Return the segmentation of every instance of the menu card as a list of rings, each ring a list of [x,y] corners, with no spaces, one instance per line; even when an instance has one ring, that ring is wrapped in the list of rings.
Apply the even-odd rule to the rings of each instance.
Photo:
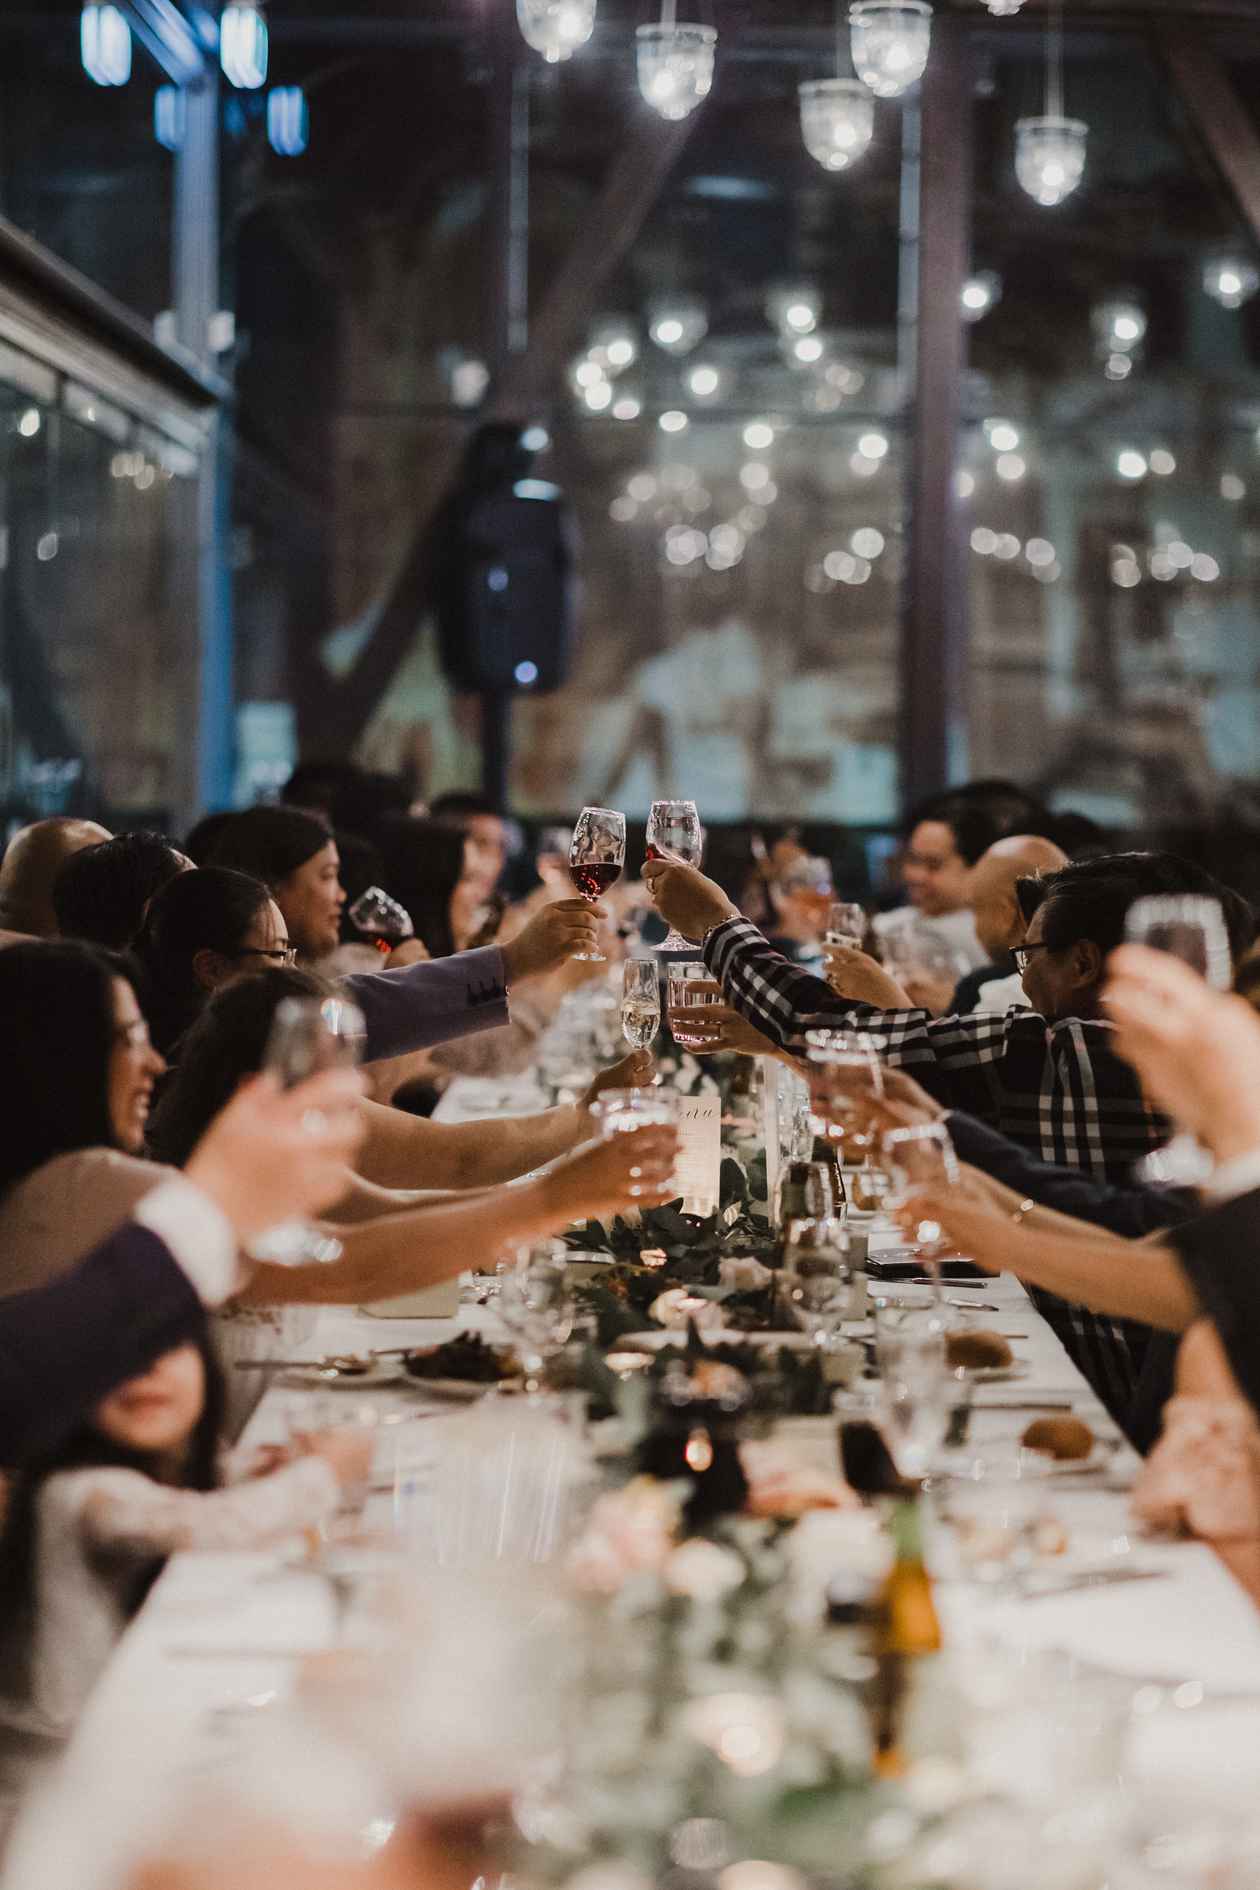
[[[682,1195],[684,1211],[702,1216],[714,1215],[719,1203],[721,1152],[721,1098],[715,1091],[679,1097],[678,1119],[678,1154],[672,1182],[673,1195]]]

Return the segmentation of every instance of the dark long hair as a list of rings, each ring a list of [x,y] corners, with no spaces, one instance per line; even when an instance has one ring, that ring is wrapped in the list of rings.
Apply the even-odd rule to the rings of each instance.
[[[444,821],[392,815],[380,823],[378,835],[385,861],[387,890],[409,911],[416,933],[433,957],[445,957],[455,952],[450,913],[451,898],[464,873],[464,833]]]
[[[258,806],[235,815],[218,830],[206,864],[229,867],[262,881],[274,891],[306,862],[322,850],[333,838],[331,826],[322,814],[287,806]]]
[[[196,1020],[210,995],[197,977],[193,961],[202,950],[212,950],[229,959],[235,957],[272,894],[262,882],[229,868],[208,867],[181,874],[154,897],[134,949],[147,979],[146,1008],[153,1042],[166,1056]]]
[[[178,1066],[164,1089],[149,1128],[149,1150],[161,1161],[182,1167],[211,1120],[235,1092],[241,1081],[261,1067],[276,1008],[286,998],[324,998],[332,995],[334,986],[303,970],[277,968],[235,981],[213,995],[183,1040]]]
[[[147,830],[120,834],[74,853],[64,862],[53,884],[52,899],[60,933],[67,938],[76,938],[108,948],[122,950],[129,946],[140,929],[149,903],[160,889],[188,868],[185,856],[164,836]]]
[[[0,1140],[0,1194],[55,1156],[82,1148],[118,1146],[109,1108],[109,1073],[114,1040],[114,980],[132,978],[125,961],[74,940],[15,944],[0,953],[0,1015],[5,1019],[5,1077],[11,1101],[8,1131]]]
[[[152,1454],[126,1448],[106,1438],[87,1416],[50,1451],[25,1465],[14,1478],[0,1538],[0,1688],[19,1699],[29,1693],[37,1608],[36,1567],[39,1499],[49,1477],[82,1468],[124,1468],[163,1482],[160,1461]],[[204,1325],[193,1341],[202,1357],[206,1397],[177,1480],[179,1488],[207,1492],[220,1486],[219,1455],[223,1432],[226,1397],[224,1375]],[[141,1564],[125,1600],[129,1617],[137,1611],[166,1563],[164,1557],[153,1557]]]

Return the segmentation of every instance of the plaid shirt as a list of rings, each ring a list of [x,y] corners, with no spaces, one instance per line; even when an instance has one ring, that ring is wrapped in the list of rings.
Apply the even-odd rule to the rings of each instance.
[[[811,1028],[858,1028],[875,1040],[887,1062],[907,1069],[940,1103],[975,1116],[1043,1160],[1114,1183],[1128,1181],[1134,1163],[1168,1139],[1169,1125],[1145,1103],[1136,1074],[1112,1049],[1110,1025],[1071,1017],[1054,1025],[1026,1010],[936,1018],[921,1010],[884,1011],[838,997],[824,981],[801,970],[775,952],[750,922],[733,919],[716,928],[705,940],[704,959],[733,1005],[772,1041],[795,1055],[805,1055],[804,1033]],[[1029,1291],[1071,1355],[1114,1414],[1121,1415],[1131,1402],[1147,1328],[1102,1317],[1036,1289]]]

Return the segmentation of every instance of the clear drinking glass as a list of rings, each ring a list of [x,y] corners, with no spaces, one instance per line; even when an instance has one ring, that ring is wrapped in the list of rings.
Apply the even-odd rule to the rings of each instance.
[[[706,965],[701,961],[670,963],[667,976],[668,1001],[670,1028],[675,1040],[680,1046],[691,1049],[702,1048],[705,1039],[687,1030],[686,1020],[678,1015],[688,1009],[702,1007],[713,1002],[711,991],[696,987],[711,986],[713,981]]]
[[[957,1186],[960,1179],[960,1168],[952,1142],[943,1123],[930,1123],[887,1132],[881,1139],[880,1149],[891,1182],[884,1204],[892,1209],[904,1206],[914,1194],[924,1190],[939,1191]],[[931,1261],[946,1248],[946,1238],[939,1221],[925,1218],[916,1225],[910,1244],[924,1259],[932,1272]]]
[[[387,955],[401,942],[414,936],[413,922],[405,908],[378,886],[371,886],[350,906],[348,916],[358,931],[368,936],[383,955]]]
[[[875,1040],[864,1032],[822,1029],[807,1031],[805,1037],[811,1104],[811,1123],[814,1133],[854,1151],[872,1147],[877,1135],[869,1107],[884,1096],[882,1071]]]
[[[647,858],[654,860],[664,860],[695,866],[700,866],[703,849],[703,835],[696,804],[692,801],[653,801],[646,828]],[[692,950],[692,945],[671,926],[668,936],[656,949],[661,952],[683,952]]]
[[[602,1139],[652,1126],[676,1127],[679,1113],[679,1097],[676,1091],[653,1087],[637,1089],[611,1089],[602,1091],[590,1107],[590,1113],[597,1125]],[[635,1179],[630,1188],[631,1196],[638,1196],[644,1192]]]
[[[616,810],[589,806],[583,808],[575,827],[569,855],[570,877],[582,898],[593,904],[617,882],[624,867],[626,830],[624,814]],[[572,954],[575,961],[606,962],[603,954],[596,950]]]
[[[654,959],[627,959],[623,967],[623,992],[621,1012],[622,1031],[626,1041],[634,1048],[647,1048],[659,1032],[661,1011],[658,967]]]
[[[332,996],[325,998],[295,998],[283,1000],[276,1009],[262,1067],[277,1076],[283,1088],[290,1089],[316,1073],[358,1065],[367,1035],[363,1014],[347,999]],[[342,1256],[342,1242],[307,1222],[296,1219],[269,1229],[255,1239],[250,1250],[254,1258],[288,1266],[334,1262]]]
[[[826,944],[846,946],[855,949],[861,949],[865,935],[867,922],[865,910],[860,904],[851,902],[833,902],[829,907],[826,924],[825,940]]]
[[[838,1218],[839,1208],[831,1163],[808,1160],[790,1160],[785,1164],[778,1183],[776,1202],[776,1224],[787,1233],[796,1222],[828,1221]]]
[[[798,1222],[790,1229],[779,1274],[779,1294],[795,1322],[808,1334],[816,1347],[825,1348],[838,1332],[844,1321],[861,1316],[862,1308],[855,1310],[855,1276],[849,1263],[847,1234],[840,1218],[824,1218],[810,1222]]]
[[[1126,940],[1170,953],[1191,967],[1216,990],[1228,990],[1232,984],[1233,970],[1229,938],[1222,909],[1217,899],[1199,895],[1146,896],[1132,904],[1126,917]],[[1181,1133],[1138,1163],[1135,1172],[1142,1181],[1187,1186],[1200,1186],[1213,1174],[1213,1159],[1194,1137]]]
[[[923,1478],[943,1442],[948,1428],[953,1393],[952,1380],[946,1364],[944,1323],[936,1313],[928,1311],[897,1312],[884,1308],[877,1319],[876,1348],[880,1376],[879,1405],[885,1438],[899,1472],[907,1478]]]
[[[575,1309],[564,1251],[551,1241],[520,1251],[516,1264],[502,1279],[497,1311],[515,1342],[525,1371],[527,1392],[536,1395],[548,1360],[565,1347],[572,1331]]]

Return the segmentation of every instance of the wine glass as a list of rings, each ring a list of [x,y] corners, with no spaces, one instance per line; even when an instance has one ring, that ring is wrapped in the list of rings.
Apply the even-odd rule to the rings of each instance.
[[[1215,898],[1199,895],[1143,896],[1128,909],[1125,928],[1127,940],[1170,953],[1199,973],[1214,989],[1225,991],[1231,987],[1233,974],[1231,948],[1222,908]],[[1201,1185],[1212,1175],[1214,1164],[1209,1154],[1193,1136],[1181,1133],[1136,1164],[1135,1172],[1142,1181],[1194,1187]]]
[[[349,908],[348,916],[358,931],[370,937],[379,952],[387,956],[398,944],[414,936],[413,922],[405,908],[378,886],[371,886],[362,893]]]
[[[276,1075],[284,1089],[292,1088],[314,1074],[358,1065],[367,1036],[363,1014],[347,998],[286,998],[277,1006],[263,1059],[263,1069]],[[287,1266],[336,1262],[344,1253],[341,1241],[305,1221],[293,1219],[266,1230],[252,1241],[250,1251],[253,1258]]]
[[[679,1096],[676,1091],[656,1087],[602,1090],[588,1110],[599,1129],[601,1139],[606,1141],[618,1134],[631,1132],[647,1127],[667,1127],[676,1129],[679,1117]],[[646,1192],[639,1184],[639,1170],[632,1170],[632,1184],[629,1191],[634,1198]]]
[[[861,950],[865,936],[867,922],[865,910],[860,904],[852,902],[833,902],[829,907],[826,924],[825,943]]]
[[[655,959],[627,959],[623,967],[623,992],[621,1012],[622,1031],[626,1041],[634,1048],[648,1048],[659,1031],[661,1010],[658,968]]]
[[[654,860],[664,860],[699,867],[703,850],[703,835],[696,806],[693,801],[661,800],[652,803],[646,828],[647,858]],[[661,952],[684,952],[692,950],[692,945],[671,926],[667,937],[656,949]]]
[[[805,1032],[806,1054],[811,1102],[811,1123],[814,1133],[832,1142],[845,1144],[849,1149],[865,1151],[875,1142],[876,1130],[871,1106],[884,1098],[882,1069],[875,1040],[869,1034],[858,1031],[819,1029]]]
[[[626,831],[624,814],[616,810],[588,806],[583,808],[575,827],[569,853],[569,872],[575,887],[583,899],[593,904],[618,881],[624,866]],[[571,954],[576,961],[606,963],[604,954],[595,950]]]
[[[936,1122],[890,1131],[881,1138],[881,1150],[890,1182],[883,1204],[894,1209],[906,1205],[913,1195],[924,1190],[938,1191],[958,1185],[961,1171],[949,1134],[944,1125]],[[939,1221],[926,1218],[917,1223],[909,1245],[924,1259],[928,1273],[934,1273],[934,1260],[947,1247],[947,1240]]]
[[[713,1001],[710,990],[698,988],[711,986],[713,981],[706,965],[701,961],[671,962],[667,974],[667,992],[670,1029],[677,1045],[694,1050],[703,1048],[707,1039],[688,1030],[685,1017],[679,1015],[689,1009],[704,1007]]]
[[[784,1164],[776,1192],[776,1224],[789,1238],[794,1224],[834,1220],[839,1212],[834,1171],[829,1161],[791,1160]]]
[[[518,1347],[526,1377],[526,1392],[536,1396],[547,1362],[567,1344],[573,1325],[575,1309],[563,1248],[552,1242],[544,1242],[536,1247],[520,1249],[516,1264],[502,1279],[497,1311]]]
[[[953,1385],[947,1368],[944,1323],[935,1312],[911,1311],[892,1312],[886,1308],[877,1319],[876,1354],[880,1377],[879,1400],[884,1435],[900,1475],[918,1480],[926,1475],[934,1455],[944,1441],[949,1421]]]
[[[807,1333],[816,1347],[825,1350],[845,1320],[861,1317],[865,1310],[864,1284],[855,1275],[849,1259],[847,1235],[842,1221],[833,1215],[812,1221],[798,1221],[789,1227],[779,1279],[779,1293],[793,1319]]]

